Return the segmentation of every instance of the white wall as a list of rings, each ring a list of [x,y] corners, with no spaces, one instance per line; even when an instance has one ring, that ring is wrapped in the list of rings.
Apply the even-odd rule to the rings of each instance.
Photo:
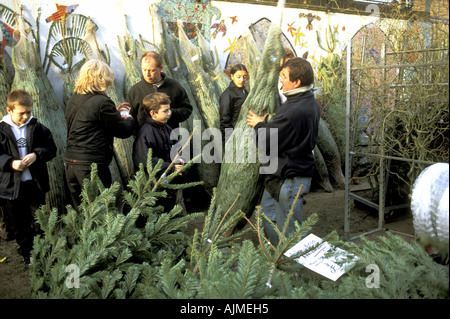
[[[146,40],[153,41],[152,21],[149,10],[150,4],[155,4],[160,2],[155,0],[58,0],[58,4],[65,5],[80,4],[75,13],[90,16],[99,28],[96,35],[100,44],[107,44],[111,57],[111,66],[115,73],[117,79],[121,84],[124,71],[123,62],[119,51],[117,37],[125,35],[125,22],[124,15],[127,15],[127,21],[130,33],[136,38],[141,34]],[[328,25],[337,26],[339,43],[339,48],[344,48],[348,40],[364,25],[377,20],[377,16],[361,16],[309,11],[301,9],[288,9],[283,10],[282,30],[294,46],[294,39],[288,31],[288,24],[300,29],[304,36],[300,37],[304,45],[297,43],[294,48],[299,56],[304,52],[309,51],[310,60],[313,64],[323,56],[328,53],[320,49],[317,43],[316,31],[319,31],[324,42]],[[225,36],[219,33],[215,39],[211,39],[211,47],[216,46],[220,55],[220,61],[224,67],[229,51],[224,52],[230,45],[229,41],[244,34],[249,25],[264,17],[274,22],[279,20],[277,11],[274,6],[267,6],[244,4],[232,2],[212,1],[211,6],[217,7],[221,12],[221,20],[212,19],[211,24],[224,20],[227,27],[227,32]],[[45,19],[56,11],[55,2],[46,0],[18,0],[19,5],[23,5],[25,18],[35,26],[38,8],[41,8],[40,29],[41,53],[44,53],[50,23],[46,23]],[[53,67],[48,75],[58,96],[61,97],[62,85],[62,77],[58,68]],[[321,17],[320,21],[313,21],[313,30],[306,30],[307,18],[299,18],[299,13],[311,13]],[[15,9],[14,0],[2,0],[2,4],[12,9]],[[232,24],[230,17],[236,16],[237,22]],[[178,0],[190,2],[195,0]],[[340,53],[338,48],[335,52]],[[10,48],[6,48],[9,53]]]

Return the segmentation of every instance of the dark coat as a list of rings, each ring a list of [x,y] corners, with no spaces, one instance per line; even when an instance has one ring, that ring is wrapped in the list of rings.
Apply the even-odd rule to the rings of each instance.
[[[226,128],[234,128],[238,119],[240,112],[241,108],[247,97],[248,93],[245,88],[240,88],[235,85],[232,80],[229,85],[225,90],[220,97],[219,102],[220,123],[220,127],[223,137]]]
[[[113,156],[113,147],[114,137],[121,138],[126,138],[132,136],[135,131],[135,122],[132,117],[126,118],[122,118],[113,101],[105,95],[101,94],[76,94],[71,97],[67,104],[65,115],[68,129],[66,150],[63,158],[69,160],[76,160],[81,162],[92,163],[110,164]],[[84,101],[74,116],[71,126],[69,122],[73,109]]]
[[[57,148],[50,130],[42,124],[38,122],[36,118],[32,118],[26,127],[27,133],[27,154],[34,152],[37,155],[36,160],[29,168],[32,177],[40,191],[44,194],[50,190],[49,183],[49,177],[46,163],[51,160],[56,156]],[[20,160],[20,157],[16,139],[10,125],[4,122],[0,122],[0,176],[1,180],[0,185],[0,197],[8,200],[12,200],[16,199],[19,193],[21,173],[12,169],[12,160]]]
[[[137,121],[140,128],[146,121],[147,116],[144,110],[142,103],[144,97],[153,92],[162,92],[167,94],[171,101],[170,106],[172,114],[170,119],[167,124],[173,129],[178,128],[180,123],[188,119],[192,112],[192,105],[191,105],[187,94],[185,90],[176,80],[169,78],[162,72],[163,82],[159,87],[147,82],[143,79],[131,87],[127,96],[127,100],[130,105],[130,113]]]
[[[316,144],[320,117],[320,109],[312,91],[309,91],[287,96],[287,100],[281,105],[273,119],[266,123],[260,122],[254,127],[258,133],[258,139],[262,136],[259,130],[264,128],[265,132],[265,152],[270,153],[270,144],[278,149],[277,166],[277,170],[273,175],[280,178],[307,177],[312,177],[314,170],[314,159],[313,150]],[[269,129],[277,129],[278,135],[278,140],[270,140]],[[272,156],[270,160],[275,160]]]
[[[162,174],[165,171],[172,161],[171,156],[171,151],[178,141],[169,139],[172,131],[171,127],[166,124],[162,124],[155,121],[151,118],[147,117],[146,121],[142,126],[137,135],[133,145],[133,161],[136,172],[139,169],[139,164],[142,163],[146,168],[148,152],[152,148],[152,164],[154,167],[161,158],[163,162],[160,173]],[[174,155],[177,153],[178,149],[174,151]],[[169,173],[173,173],[173,166],[172,169]]]

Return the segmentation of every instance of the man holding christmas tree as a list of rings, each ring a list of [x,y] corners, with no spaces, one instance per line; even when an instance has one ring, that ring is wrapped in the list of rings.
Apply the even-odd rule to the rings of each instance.
[[[266,122],[267,114],[262,117],[250,110],[247,116],[247,124],[255,128],[258,139],[265,139],[264,143],[258,142],[258,147],[265,144],[265,151],[270,160],[278,163],[276,172],[265,175],[264,182],[265,188],[261,202],[262,210],[276,225],[280,231],[282,230],[292,205],[298,192],[301,189],[292,217],[289,221],[285,236],[287,237],[295,231],[295,220],[301,225],[302,217],[303,195],[309,192],[314,169],[314,157],[313,150],[316,144],[320,114],[320,110],[312,90],[314,79],[314,72],[309,62],[302,58],[295,57],[289,60],[284,64],[280,73],[280,79],[283,93],[286,97],[286,101],[282,104],[271,121]],[[279,241],[278,236],[269,223],[265,222],[264,226],[271,243],[277,245]],[[275,147],[277,148],[277,152],[269,152]]]

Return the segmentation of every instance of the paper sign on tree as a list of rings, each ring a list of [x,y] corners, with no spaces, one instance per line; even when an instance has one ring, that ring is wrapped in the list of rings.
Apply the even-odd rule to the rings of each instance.
[[[319,244],[321,244],[306,254],[296,259],[297,262],[311,270],[320,274],[331,280],[335,281],[345,273],[345,269],[356,261],[357,257],[355,256],[352,261],[342,264],[338,264],[339,261],[348,258],[350,254],[339,248],[333,246],[326,242],[321,243],[322,239],[313,234],[310,234],[299,242],[289,250],[285,252],[285,256],[289,257],[301,251],[304,251]],[[335,253],[331,256],[326,256],[326,254],[333,251]]]

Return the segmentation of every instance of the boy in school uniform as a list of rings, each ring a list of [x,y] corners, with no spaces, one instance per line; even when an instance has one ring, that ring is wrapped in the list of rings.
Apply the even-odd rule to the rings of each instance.
[[[170,138],[172,128],[167,124],[172,114],[170,107],[171,100],[168,95],[162,92],[154,92],[145,96],[142,103],[147,116],[136,137],[133,146],[133,161],[136,172],[139,170],[139,164],[142,163],[146,168],[148,151],[152,148],[152,163],[154,167],[160,159],[164,160],[159,174],[164,173],[172,161],[171,155],[175,156],[178,150],[173,149],[178,141]],[[168,175],[182,168],[185,162],[180,156],[177,161],[167,173]],[[169,190],[167,201],[162,201],[165,209],[170,208],[169,203],[173,208],[173,203],[170,203],[173,195]]]
[[[34,222],[34,211],[41,205],[45,203],[45,193],[49,191],[49,177],[46,163],[56,156],[57,148],[50,130],[31,115],[33,103],[31,95],[22,90],[14,90],[7,95],[7,113],[0,122],[0,201],[8,233],[12,234],[19,246],[18,252],[23,256],[26,266],[30,266],[30,257],[35,233]]]

